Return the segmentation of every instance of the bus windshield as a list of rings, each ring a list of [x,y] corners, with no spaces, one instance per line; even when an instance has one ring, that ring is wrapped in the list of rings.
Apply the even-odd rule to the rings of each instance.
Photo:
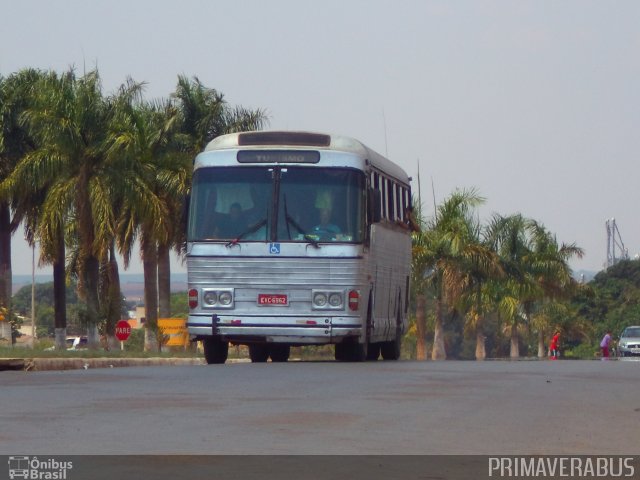
[[[365,186],[364,173],[354,169],[336,168],[265,166],[261,167],[208,167],[194,171],[188,230],[188,241],[286,241],[314,243],[323,242],[340,242],[359,243],[364,239]]]

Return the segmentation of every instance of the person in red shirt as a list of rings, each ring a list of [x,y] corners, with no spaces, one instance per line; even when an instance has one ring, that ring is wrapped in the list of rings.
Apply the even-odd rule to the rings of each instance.
[[[550,359],[553,360],[559,359],[560,354],[559,352],[560,330],[556,331],[551,340],[550,345]]]

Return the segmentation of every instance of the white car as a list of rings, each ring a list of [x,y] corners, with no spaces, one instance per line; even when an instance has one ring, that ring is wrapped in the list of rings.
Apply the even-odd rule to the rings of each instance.
[[[618,354],[620,357],[635,356],[640,356],[640,326],[627,326],[620,336],[618,344]]]
[[[67,350],[76,350],[83,349],[87,348],[87,336],[68,336],[66,338]]]

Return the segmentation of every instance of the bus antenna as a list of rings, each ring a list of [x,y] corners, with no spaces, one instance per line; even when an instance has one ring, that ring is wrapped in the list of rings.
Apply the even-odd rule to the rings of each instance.
[[[385,148],[385,156],[388,157],[388,153],[387,134],[386,120],[385,116],[384,107],[382,108],[383,126],[384,130]]]

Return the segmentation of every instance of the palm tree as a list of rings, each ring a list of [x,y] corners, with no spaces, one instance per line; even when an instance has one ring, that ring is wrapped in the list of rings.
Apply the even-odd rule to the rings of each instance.
[[[25,156],[16,170],[22,173],[27,172],[40,189],[47,182],[49,192],[43,208],[42,237],[45,241],[58,242],[57,252],[61,253],[60,244],[62,226],[72,219],[77,233],[79,292],[87,307],[88,340],[90,348],[97,348],[99,342],[98,327],[98,314],[100,307],[98,291],[100,259],[107,254],[108,238],[113,236],[114,222],[109,193],[111,178],[104,169],[104,144],[107,122],[110,112],[102,95],[100,79],[97,71],[92,71],[77,79],[71,70],[62,75],[47,75],[39,86],[41,93],[35,96],[33,108],[26,112],[25,117],[30,130],[37,141],[37,148]]]
[[[170,230],[167,204],[162,200],[172,194],[169,189],[172,184],[160,182],[162,170],[173,163],[166,161],[170,151],[168,147],[176,128],[177,110],[168,102],[155,104],[142,102],[139,97],[140,85],[130,82],[121,88],[117,104],[117,111],[110,123],[107,156],[107,162],[111,167],[126,173],[118,184],[114,197],[119,205],[118,232],[118,245],[128,267],[134,241],[139,238],[144,272],[146,321],[145,346],[146,350],[155,350],[157,346],[158,282],[158,244],[168,244]],[[165,175],[169,180],[173,175]],[[183,169],[186,162],[181,162]]]
[[[24,156],[35,148],[34,139],[23,121],[23,113],[31,108],[34,95],[38,90],[36,86],[46,74],[36,69],[25,69],[4,79],[0,77],[0,307],[9,313],[12,293],[11,237],[23,220],[28,241],[33,244],[40,207],[45,190],[27,185],[23,188],[17,188],[11,178],[17,166]],[[56,327],[65,323],[64,311],[61,315],[60,303],[56,301]],[[11,338],[8,322],[1,322],[0,337]]]
[[[238,106],[232,108],[228,106],[222,93],[204,86],[196,76],[191,80],[181,74],[178,78],[176,89],[172,96],[176,102],[181,114],[181,128],[184,144],[188,146],[192,155],[199,153],[212,140],[218,136],[229,133],[262,129],[268,121],[267,112],[261,109],[251,110]]]
[[[495,310],[497,293],[495,289],[495,282],[503,277],[504,273],[502,269],[500,259],[485,241],[477,237],[473,237],[473,242],[469,247],[470,251],[476,250],[469,257],[464,268],[463,281],[463,291],[460,297],[459,307],[466,317],[468,326],[474,330],[476,340],[475,357],[477,361],[486,359],[484,323],[486,316]]]
[[[501,316],[509,330],[510,340],[510,358],[519,358],[519,324],[527,320],[526,302],[538,294],[537,287],[529,274],[530,263],[532,260],[529,234],[533,223],[519,214],[512,215],[507,217],[495,214],[486,230],[489,243],[501,258],[503,267],[506,274],[499,284],[500,292],[498,307]]]
[[[488,229],[489,242],[501,257],[506,276],[501,283],[501,297],[499,303],[499,309],[510,330],[510,357],[515,358],[519,357],[519,325],[523,322],[531,322],[537,311],[542,315],[545,310],[549,311],[552,306],[548,304],[567,295],[573,282],[568,262],[574,256],[582,256],[582,250],[574,244],[568,245],[564,244],[559,247],[554,237],[540,224],[519,214],[505,216],[495,215]]]
[[[559,245],[555,237],[541,224],[533,222],[531,227],[532,253],[533,260],[531,267],[531,272],[539,288],[539,296],[532,301],[531,312],[532,324],[538,332],[538,357],[546,356],[545,339],[545,333],[550,328],[551,319],[560,316],[568,316],[568,307],[562,300],[569,298],[577,287],[577,283],[572,277],[571,270],[568,263],[572,257],[582,258],[583,250],[574,244],[565,244]]]
[[[469,272],[469,266],[475,264],[478,268],[486,261],[485,254],[478,242],[478,224],[473,215],[473,209],[481,204],[484,200],[475,190],[464,190],[455,192],[437,208],[436,215],[427,225],[423,232],[416,234],[414,245],[414,260],[415,276],[423,278],[426,286],[433,289],[435,298],[435,313],[434,342],[432,352],[432,360],[446,359],[443,324],[445,310],[450,311],[460,299],[462,295],[471,285],[473,276]]]

